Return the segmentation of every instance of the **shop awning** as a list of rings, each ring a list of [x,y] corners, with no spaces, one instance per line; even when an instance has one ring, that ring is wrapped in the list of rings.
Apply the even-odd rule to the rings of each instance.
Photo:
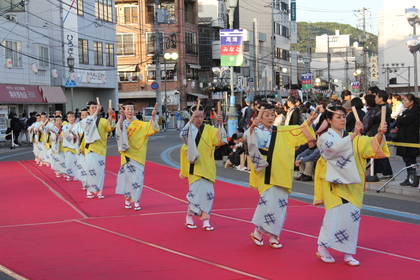
[[[207,99],[208,97],[209,96],[198,93],[186,93],[189,95],[195,96],[202,99]]]
[[[0,104],[39,104],[46,103],[46,101],[42,94],[42,90],[38,86],[30,85],[24,85],[4,84],[0,84]]]
[[[174,63],[167,63],[166,66],[166,70],[174,70],[176,66],[176,64]],[[154,64],[150,64],[146,66],[147,70],[156,70],[156,65]],[[162,72],[165,68],[165,67],[164,63],[161,63],[160,65]]]
[[[47,103],[52,104],[62,104],[66,103],[66,98],[63,91],[61,87],[41,86],[40,86],[42,94],[45,99]]]
[[[118,65],[118,72],[136,72],[137,65],[136,64],[132,65],[131,64],[129,65]]]
[[[134,91],[130,92],[119,92],[119,99],[135,99],[152,98],[156,98],[156,92],[154,91]]]

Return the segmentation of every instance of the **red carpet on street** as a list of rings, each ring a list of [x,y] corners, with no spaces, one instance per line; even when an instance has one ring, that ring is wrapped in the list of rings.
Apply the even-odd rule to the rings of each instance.
[[[37,167],[33,161],[0,162],[0,265],[28,279],[183,279],[355,279],[359,280],[368,279],[420,279],[420,227],[416,225],[374,217],[362,216],[357,256],[361,263],[360,267],[350,267],[344,264],[341,253],[332,252],[337,262],[333,264],[324,264],[315,256],[316,240],[324,213],[323,209],[290,198],[286,224],[280,238],[283,249],[273,249],[266,245],[258,248],[249,238],[254,226],[250,222],[259,197],[255,190],[218,181],[215,186],[215,203],[211,221],[216,231],[208,232],[202,231],[200,221],[196,221],[200,228],[189,230],[184,227],[187,204],[185,197],[188,190],[187,181],[180,179],[178,170],[150,162],[145,166],[145,186],[141,200],[142,210],[123,209],[123,197],[115,194],[116,173],[119,167],[119,157],[107,157],[104,199],[86,199],[79,182],[67,182],[62,178],[56,178],[54,172],[47,167]]]

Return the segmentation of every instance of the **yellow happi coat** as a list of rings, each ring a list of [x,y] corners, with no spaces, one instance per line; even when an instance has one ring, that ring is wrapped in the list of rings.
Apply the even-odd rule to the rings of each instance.
[[[120,152],[121,156],[121,166],[127,163],[127,158],[137,161],[143,165],[145,165],[147,150],[148,137],[155,134],[159,131],[159,127],[155,128],[152,123],[152,121],[146,122],[137,120],[133,120],[129,125],[127,129],[128,143],[129,147],[128,150]]]
[[[292,189],[294,171],[295,153],[296,148],[308,142],[308,138],[315,139],[315,134],[312,128],[310,128],[306,123],[301,126],[294,125],[292,126],[278,126],[273,152],[272,161],[271,165],[267,167],[259,171],[256,171],[253,164],[251,164],[251,170],[249,182],[250,186],[258,189],[260,194],[274,186],[282,187],[290,193]],[[269,184],[265,184],[266,171],[267,173],[270,167],[271,166],[270,179]],[[267,160],[267,155],[262,156]]]
[[[212,126],[208,125],[204,125],[204,127],[201,138],[197,147],[199,155],[198,159],[194,162],[193,174],[190,173],[191,165],[188,160],[188,147],[185,143],[181,148],[180,157],[180,176],[184,178],[188,178],[189,184],[191,184],[200,179],[204,178],[214,183],[216,178],[216,166],[214,156],[215,147],[221,144],[220,134],[218,129]]]
[[[112,131],[115,128],[110,125],[109,121],[103,118],[101,118],[98,125],[97,129],[100,136],[100,139],[94,142],[89,144],[87,148],[87,144],[84,144],[84,153],[87,154],[90,152],[94,152],[102,156],[105,156],[106,154],[107,141],[108,133]]]
[[[316,165],[314,185],[314,204],[324,204],[325,209],[327,210],[339,205],[343,204],[342,198],[348,201],[358,208],[362,208],[364,192],[365,181],[366,159],[373,158],[380,158],[389,157],[390,153],[386,143],[379,144],[376,137],[360,136],[356,136],[353,140],[353,148],[356,165],[359,175],[361,179],[361,183],[353,184],[339,184],[331,183],[326,181],[326,175],[327,171],[326,166],[326,160],[321,156]]]

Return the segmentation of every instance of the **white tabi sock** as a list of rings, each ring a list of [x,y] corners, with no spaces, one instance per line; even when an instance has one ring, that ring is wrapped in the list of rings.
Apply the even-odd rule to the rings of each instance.
[[[326,247],[320,246],[318,246],[318,251],[321,256],[329,258],[333,258],[332,257],[329,251]]]
[[[187,224],[191,225],[195,225],[194,224],[193,216],[187,215],[186,216],[186,224],[189,225]]]
[[[255,237],[260,240],[263,238],[261,237],[263,237],[261,232],[256,228],[255,229],[253,233],[254,237]]]
[[[203,220],[203,227],[211,227],[209,220],[210,219],[205,219],[207,220]]]

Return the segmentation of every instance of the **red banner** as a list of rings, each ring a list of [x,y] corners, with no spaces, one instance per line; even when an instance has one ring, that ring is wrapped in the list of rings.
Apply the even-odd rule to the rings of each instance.
[[[47,103],[43,96],[41,90],[39,86],[29,85],[22,85],[4,84],[0,84],[0,104],[28,104]]]

